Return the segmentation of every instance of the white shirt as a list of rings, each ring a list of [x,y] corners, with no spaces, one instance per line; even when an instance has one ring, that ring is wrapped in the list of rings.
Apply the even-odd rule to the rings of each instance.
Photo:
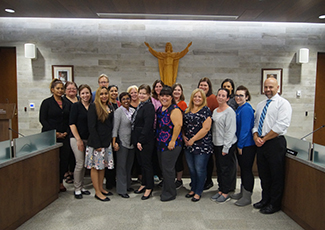
[[[280,96],[281,95],[275,94],[271,99],[271,101],[268,107],[262,130],[262,136],[264,136],[272,130],[274,132],[280,135],[284,135],[286,133],[291,121],[292,109],[290,104],[287,100]],[[260,116],[266,103],[268,98],[258,104],[256,109],[254,125],[252,132],[253,134],[258,131]]]

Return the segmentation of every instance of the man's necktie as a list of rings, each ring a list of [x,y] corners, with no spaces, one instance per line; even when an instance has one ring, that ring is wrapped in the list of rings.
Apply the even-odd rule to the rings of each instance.
[[[268,99],[266,105],[264,107],[260,117],[258,129],[258,136],[261,137],[262,133],[263,124],[264,122],[268,107],[271,101],[271,99]]]

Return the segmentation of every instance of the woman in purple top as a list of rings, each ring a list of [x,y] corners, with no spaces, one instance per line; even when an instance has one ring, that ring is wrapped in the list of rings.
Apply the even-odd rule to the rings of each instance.
[[[183,116],[181,111],[176,104],[172,94],[173,94],[172,88],[168,86],[162,87],[159,97],[162,105],[157,111],[157,127],[156,131],[157,141],[157,148],[158,158],[162,172],[163,178],[161,201],[167,201],[174,200],[177,194],[176,187],[174,182],[175,178],[175,164],[182,148],[182,138],[181,131],[183,120]]]

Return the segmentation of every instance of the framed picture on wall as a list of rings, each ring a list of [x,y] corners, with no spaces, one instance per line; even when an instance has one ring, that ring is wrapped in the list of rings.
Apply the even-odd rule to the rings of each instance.
[[[69,81],[73,82],[74,80],[73,65],[52,65],[52,79],[56,78],[61,80],[64,84],[68,81]]]
[[[282,68],[266,69],[263,68],[262,71],[261,88],[261,94],[264,94],[264,81],[268,78],[273,77],[277,79],[279,85],[279,89],[278,92],[281,96],[282,92],[282,74],[283,70]]]

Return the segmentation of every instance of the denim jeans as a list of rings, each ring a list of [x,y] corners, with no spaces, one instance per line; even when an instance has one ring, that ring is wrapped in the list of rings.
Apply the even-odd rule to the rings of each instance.
[[[204,186],[207,174],[207,165],[210,155],[206,154],[198,155],[192,153],[187,149],[185,149],[186,160],[189,168],[191,179],[191,191],[192,191],[196,194],[201,195],[203,191]]]

